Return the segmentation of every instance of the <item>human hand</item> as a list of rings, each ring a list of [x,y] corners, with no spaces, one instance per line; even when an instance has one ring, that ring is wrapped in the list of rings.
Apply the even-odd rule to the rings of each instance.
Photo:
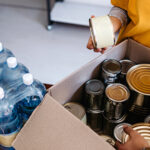
[[[120,150],[142,150],[144,148],[149,147],[149,146],[147,142],[144,138],[144,137],[141,136],[138,132],[133,130],[132,128],[128,126],[124,126],[124,131],[128,134],[130,138],[125,144],[121,144],[121,143],[117,141],[116,144],[117,149]]]
[[[114,33],[118,31],[120,29],[121,25],[121,21],[117,18],[116,17],[110,16],[110,19],[113,25],[114,31]],[[93,50],[96,52],[101,52],[103,54],[107,48],[95,49],[93,44],[92,37],[90,37],[88,42],[87,47],[88,49]],[[96,17],[94,16],[90,17],[92,18]]]

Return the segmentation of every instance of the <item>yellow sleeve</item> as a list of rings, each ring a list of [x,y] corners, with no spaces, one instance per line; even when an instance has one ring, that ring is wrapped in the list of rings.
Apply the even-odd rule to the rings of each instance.
[[[119,7],[127,11],[128,9],[128,4],[129,0],[111,0],[112,5],[113,5],[117,7]]]

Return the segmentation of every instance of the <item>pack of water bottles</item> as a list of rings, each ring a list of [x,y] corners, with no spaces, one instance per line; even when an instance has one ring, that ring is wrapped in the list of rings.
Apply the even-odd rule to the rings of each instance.
[[[14,149],[10,146],[18,133],[30,116],[36,107],[40,104],[43,99],[43,98],[46,93],[46,89],[44,85],[39,81],[34,79],[32,75],[26,67],[22,64],[17,62],[17,60],[14,55],[11,51],[3,47],[2,43],[0,43],[0,149],[5,150],[10,149]]]

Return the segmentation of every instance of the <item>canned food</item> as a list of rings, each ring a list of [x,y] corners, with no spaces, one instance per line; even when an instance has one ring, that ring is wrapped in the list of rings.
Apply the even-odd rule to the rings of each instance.
[[[125,115],[121,118],[117,120],[112,120],[108,119],[105,115],[102,116],[104,117],[103,124],[103,130],[104,134],[108,135],[113,137],[113,133],[114,129],[118,124],[123,123],[126,119],[127,115]]]
[[[117,141],[122,142],[123,140],[123,134],[125,133],[123,128],[125,125],[130,126],[132,125],[127,123],[126,123],[123,123],[119,124],[115,127],[114,132],[114,136]]]
[[[113,29],[113,26],[109,17],[110,16],[101,16],[99,17],[90,18],[89,20],[90,26],[91,35],[93,42],[94,47],[95,49],[100,48],[102,48],[114,45],[115,41],[115,37]]]
[[[86,82],[85,88],[86,94],[85,99],[85,103],[86,109],[99,110],[103,110],[103,97],[104,89],[104,85],[100,80],[92,79],[94,80],[90,80]]]
[[[146,117],[144,122],[146,123],[150,123],[150,115]]]
[[[112,137],[105,135],[100,135],[100,137],[101,137],[108,143],[112,146],[115,147],[115,141]]]
[[[121,71],[121,69],[122,67],[120,62],[114,59],[107,59],[103,61],[102,64],[102,77],[104,81],[105,84],[109,84],[114,83],[116,82]]]
[[[120,60],[120,62],[122,66],[120,77],[121,82],[125,84],[126,84],[126,75],[129,69],[135,65],[136,65],[136,63],[130,60],[124,59],[126,60]]]
[[[135,113],[135,114],[139,114],[143,116],[148,116],[150,113],[150,64],[139,64],[141,65],[136,65],[129,69],[128,73],[127,74],[127,82],[129,86],[133,92],[131,93],[134,93],[132,97],[133,101],[133,104],[131,108],[131,111]]]
[[[98,133],[100,133],[102,131],[103,119],[103,114],[102,116],[103,112],[102,111],[96,110],[88,110],[87,113],[87,122],[91,129]]]
[[[127,104],[126,102],[129,98],[130,97],[130,93],[127,87],[123,85],[118,83],[116,83],[108,85],[105,91],[106,98],[105,101],[105,106],[104,113],[107,118],[111,120],[115,119],[119,119],[125,114],[126,110],[126,104]]]
[[[87,124],[86,112],[83,106],[77,103],[73,102],[68,102],[70,103],[66,103],[64,106],[66,109],[79,119],[84,123]]]
[[[133,129],[133,130],[137,131],[140,135],[144,137],[144,139],[146,139],[150,147],[150,124],[148,123],[137,123],[139,124],[135,124],[131,126]],[[126,143],[129,139],[129,135],[125,133],[123,136],[123,143]]]

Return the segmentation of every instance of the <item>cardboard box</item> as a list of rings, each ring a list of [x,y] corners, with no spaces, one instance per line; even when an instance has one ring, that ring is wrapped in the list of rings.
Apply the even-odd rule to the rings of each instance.
[[[150,48],[143,46],[136,42],[132,40],[126,40],[117,46],[110,49],[104,54],[91,61],[80,69],[72,74],[61,82],[49,89],[49,93],[45,97],[43,101],[37,109],[35,110],[30,118],[16,138],[13,145],[17,150],[113,150],[113,148],[108,144],[87,126],[84,124],[65,109],[61,106],[69,100],[76,101],[80,101],[82,98],[83,86],[86,81],[90,79],[98,76],[100,67],[100,63],[105,59],[113,58],[119,60],[124,58],[128,58],[138,63],[150,63]]]

